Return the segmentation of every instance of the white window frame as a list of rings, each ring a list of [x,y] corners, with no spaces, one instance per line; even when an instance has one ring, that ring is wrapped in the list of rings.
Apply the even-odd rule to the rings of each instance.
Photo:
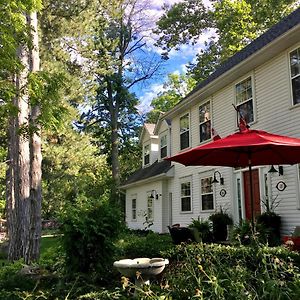
[[[137,221],[137,196],[135,195],[133,195],[131,199],[131,217],[132,221]],[[134,204],[135,202],[135,206]]]
[[[193,209],[192,202],[193,204],[192,198],[193,200],[192,193],[192,177],[184,177],[186,178],[181,178],[180,183],[180,213],[184,214],[187,213],[192,213]],[[182,204],[182,200],[186,198],[189,198],[190,200],[190,210],[182,210],[183,206]],[[182,192],[183,192],[182,187],[183,184],[186,184],[189,183],[190,192],[189,195],[183,195]]]
[[[288,53],[289,67],[290,84],[291,94],[292,106],[295,106],[300,105],[300,102],[296,103],[295,102],[293,90],[293,79],[300,77],[300,71],[299,69],[299,73],[293,76],[292,77],[291,60],[291,53],[295,51],[298,51],[299,57],[299,61],[300,59],[300,45],[297,45],[299,46],[295,48]]]
[[[190,130],[190,113],[188,112],[184,114],[179,118],[179,126],[180,140],[179,145],[180,143],[180,150],[184,150],[189,148],[191,144],[191,140],[189,139],[191,139]],[[182,148],[181,137],[184,133],[185,135],[187,131],[188,133],[188,146],[184,148]],[[181,125],[181,119],[182,119],[187,116],[188,120],[188,129],[182,130]]]
[[[202,213],[203,212],[213,212],[215,209],[215,196],[213,182],[212,184],[213,176],[211,175],[205,175],[203,174],[200,178],[200,199],[201,203],[200,204]],[[209,209],[204,209],[203,206],[203,196],[207,196],[205,195],[212,195],[212,198],[213,208]],[[211,192],[203,193],[202,184],[202,180],[207,179],[210,178],[211,184]]]
[[[145,143],[143,147],[143,164],[144,166],[148,166],[150,163],[150,161],[151,147],[150,143]],[[146,147],[150,148],[149,149],[149,153],[147,154],[146,153]],[[149,160],[147,164],[145,161],[146,157],[148,155],[148,160]]]
[[[152,192],[153,191],[148,191],[147,194],[147,222],[153,222],[154,218],[154,197],[156,195],[152,195]],[[151,203],[151,205],[148,204]],[[153,198],[151,197],[152,196],[153,196]],[[151,214],[150,212],[151,210]]]
[[[297,184],[298,189],[297,196],[298,196],[297,203],[297,209],[300,210],[300,164],[297,164],[296,167],[297,176],[297,180],[298,186]]]
[[[234,90],[235,104],[237,108],[245,104],[250,101],[252,101],[253,119],[253,120],[247,123],[252,124],[256,122],[256,110],[255,99],[254,82],[253,75],[251,74],[247,76],[235,83],[234,88]],[[251,97],[250,97],[245,100],[241,102],[238,102],[237,95],[237,86],[248,80],[249,78],[251,82]],[[246,121],[248,121],[247,119]],[[239,116],[238,117],[239,119]]]
[[[211,135],[212,117],[211,113],[212,109],[211,104],[211,100],[209,100],[199,105],[199,139],[200,143],[202,143],[211,139]],[[209,119],[207,120],[201,121],[200,118],[200,108],[204,106],[208,106],[209,108]],[[201,127],[209,122],[209,137],[206,139],[201,140]]]
[[[160,145],[160,159],[162,159],[166,157],[167,157],[169,152],[167,151],[169,150],[168,143],[168,131],[164,131],[164,132],[160,134],[160,140],[159,138]],[[166,148],[166,155],[164,156],[161,155],[162,153],[162,149],[165,148]],[[165,136],[166,141],[166,143],[163,147],[162,144],[162,138],[164,138]]]

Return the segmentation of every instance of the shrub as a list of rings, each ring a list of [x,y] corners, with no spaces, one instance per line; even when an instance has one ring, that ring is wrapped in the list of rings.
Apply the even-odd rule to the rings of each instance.
[[[267,230],[268,240],[269,245],[272,246],[279,245],[280,243],[280,235],[281,221],[281,217],[277,214],[274,212],[269,211],[262,214],[258,216],[257,221],[257,223],[262,225]]]
[[[207,300],[212,299],[232,300],[255,299],[298,299],[300,292],[300,277],[298,265],[299,259],[299,254],[290,252],[288,249],[282,247],[272,248],[266,246],[256,247],[249,247],[241,246],[237,247],[211,244],[193,244],[189,245],[181,245],[170,251],[166,254],[172,262],[166,269],[165,278],[168,283],[164,290],[161,290],[160,295],[165,295],[170,294],[173,299],[187,299],[198,298]]]
[[[101,279],[108,278],[107,274],[110,272],[115,248],[113,242],[123,228],[123,224],[119,209],[113,206],[106,201],[97,202],[93,202],[74,205],[69,208],[62,221],[63,243],[66,254],[66,265],[70,273],[77,272],[92,273],[96,270]]]
[[[150,231],[146,234],[143,232],[137,235],[135,231],[128,231],[122,234],[116,244],[116,246],[119,250],[118,256],[122,258],[127,258],[132,259],[140,257],[147,257],[151,258],[156,257],[160,257],[163,251],[166,251],[174,247],[170,235],[166,234],[158,234]]]

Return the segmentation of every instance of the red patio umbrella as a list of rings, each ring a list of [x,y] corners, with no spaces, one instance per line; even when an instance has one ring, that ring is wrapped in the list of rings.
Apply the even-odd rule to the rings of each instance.
[[[246,129],[228,136],[191,149],[179,154],[166,158],[168,160],[177,162],[189,166],[216,166],[239,167],[249,167],[251,210],[251,217],[253,223],[254,213],[252,179],[252,166],[280,164],[294,164],[300,162],[300,139],[273,134],[260,130]]]

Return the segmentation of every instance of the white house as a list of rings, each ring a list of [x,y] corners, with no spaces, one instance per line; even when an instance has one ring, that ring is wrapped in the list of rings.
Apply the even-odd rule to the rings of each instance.
[[[163,158],[211,141],[211,127],[217,130],[218,134],[222,137],[237,131],[236,113],[231,104],[236,104],[253,129],[259,129],[278,134],[300,138],[300,10],[299,8],[242,50],[229,59],[204,81],[199,83],[195,89],[175,107],[163,115],[156,124],[145,124],[140,139],[143,149],[142,168],[134,173],[121,187],[126,190],[126,222],[130,228],[139,229],[147,227],[157,232],[167,232],[167,226],[178,222],[184,226],[189,224],[193,218],[206,218],[221,207],[229,213],[236,222],[249,217],[249,176],[248,169],[239,169],[219,167],[186,167],[180,164],[167,162]],[[279,201],[276,211],[282,218],[282,234],[291,233],[296,226],[300,226],[300,165],[285,165],[280,168],[283,174],[268,172],[271,166],[267,165],[253,168],[256,209],[261,212],[265,209],[262,200],[267,198]],[[219,182],[212,184],[214,175]],[[220,177],[224,179],[224,184],[220,185]]]

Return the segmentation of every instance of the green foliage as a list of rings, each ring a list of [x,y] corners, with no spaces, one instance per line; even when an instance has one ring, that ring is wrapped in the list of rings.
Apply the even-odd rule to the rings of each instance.
[[[215,241],[222,241],[226,240],[227,236],[227,225],[232,225],[233,223],[233,221],[231,217],[225,212],[224,212],[221,207],[221,210],[214,213],[209,217],[209,220],[211,220],[213,224],[213,234]]]
[[[101,200],[95,201],[78,202],[70,205],[65,213],[62,217],[62,222],[63,242],[66,253],[66,266],[70,273],[75,272],[89,273],[91,277],[93,272],[100,280],[108,279],[111,272],[111,266],[113,262],[113,255],[116,249],[113,243],[119,233],[123,228],[123,224],[119,209],[111,206],[104,195]]]
[[[201,220],[198,216],[198,219],[192,219],[192,223],[188,226],[191,228],[196,228],[198,231],[201,239],[203,243],[208,243],[213,241],[212,228],[211,223],[207,220]]]
[[[242,0],[244,1],[236,0],[212,1],[212,8],[205,8],[202,0],[186,0],[165,8],[165,13],[158,22],[158,28],[157,33],[161,33],[161,37],[158,43],[166,51],[165,56],[172,48],[179,49],[182,44],[194,44],[206,29],[212,29],[211,37],[205,43],[205,48],[198,55],[195,63],[189,65],[190,72],[197,81],[203,80],[219,66],[223,62],[229,57],[234,54],[287,15],[299,5],[296,0]]]
[[[46,132],[45,140],[43,148],[43,201],[42,205],[43,211],[43,217],[46,219],[55,218],[61,212],[65,210],[70,203],[74,203],[79,199],[96,199],[108,189],[109,183],[110,172],[106,164],[105,157],[97,155],[98,151],[97,147],[93,146],[91,138],[86,134],[81,134],[73,129],[66,119],[66,124],[56,133],[50,132]],[[70,117],[69,123],[72,122]]]
[[[237,300],[246,299],[295,299],[299,296],[300,289],[299,254],[293,253],[283,247],[271,248],[265,246],[257,248],[240,246],[240,247],[223,246],[212,244],[194,244],[186,246],[178,246],[169,253],[169,257],[173,258],[172,264],[166,268],[166,272],[165,277],[168,282],[168,287],[166,293],[163,289],[159,295],[166,295],[167,291],[173,299],[190,299],[194,298],[205,299],[233,299]]]
[[[152,123],[156,123],[162,111],[163,112],[167,112],[172,108],[184,97],[193,89],[196,83],[194,79],[185,75],[169,74],[168,79],[164,84],[163,88],[164,88],[163,92],[159,93],[157,97],[152,100],[151,105],[154,109],[147,114],[147,120],[145,121]]]
[[[145,232],[145,234],[138,234],[134,231],[130,232],[130,231],[122,234],[119,238],[116,243],[118,250],[118,257],[128,258],[132,259],[140,257],[147,257],[151,258],[156,257],[161,257],[163,251],[166,251],[174,247],[171,239],[170,235],[160,235],[151,231]]]

